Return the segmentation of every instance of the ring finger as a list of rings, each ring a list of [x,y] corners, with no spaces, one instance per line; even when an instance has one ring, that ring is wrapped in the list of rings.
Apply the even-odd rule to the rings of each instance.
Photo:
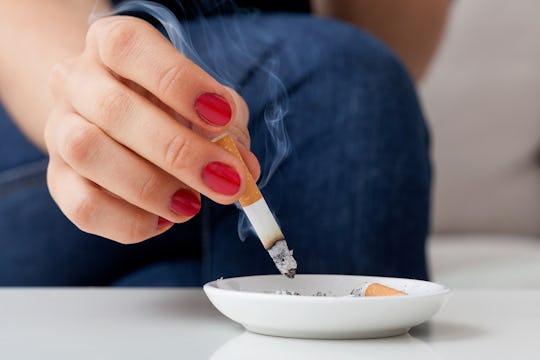
[[[48,186],[52,196],[66,216],[83,231],[114,240],[124,244],[137,243],[166,231],[171,226],[170,222],[156,215],[146,211],[112,195],[78,174],[59,158],[51,158],[47,175]]]
[[[143,97],[124,86],[103,69],[94,64],[81,70],[75,67],[65,86],[68,97],[77,112],[104,131],[109,136],[194,189],[221,203],[230,203],[236,200],[237,194],[241,193],[244,175],[243,167],[239,160],[202,136],[197,134],[190,129],[180,124],[166,113]]]
[[[138,207],[176,223],[185,222],[200,210],[200,195],[167,173],[138,156],[106,135],[103,131],[93,124],[88,122],[79,115],[74,113],[69,113],[63,116],[58,116],[51,121],[62,121],[62,126],[56,126],[55,142],[59,154],[65,162],[79,174],[119,197]]]

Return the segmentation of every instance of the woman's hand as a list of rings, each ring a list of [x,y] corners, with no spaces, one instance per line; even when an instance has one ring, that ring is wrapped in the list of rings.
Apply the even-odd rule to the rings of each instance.
[[[248,111],[246,104],[238,94],[222,85],[177,51],[161,34],[145,21],[133,17],[114,16],[98,20],[89,27],[85,48],[80,56],[55,66],[51,76],[51,86],[56,100],[45,128],[45,139],[50,157],[48,183],[51,194],[67,217],[82,230],[125,243],[139,242],[168,230],[172,224],[188,221],[200,210],[200,193],[219,203],[228,204],[237,200],[244,190],[245,169],[239,160],[209,140],[226,130],[236,138],[247,165],[257,179],[259,172],[258,161],[249,150]]]

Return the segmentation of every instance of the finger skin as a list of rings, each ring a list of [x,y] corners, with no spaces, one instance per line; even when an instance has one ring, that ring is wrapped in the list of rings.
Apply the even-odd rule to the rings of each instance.
[[[247,148],[242,144],[238,142],[236,142],[237,147],[240,153],[254,180],[257,182],[261,174],[260,166],[258,161],[254,154]]]
[[[89,41],[97,43],[99,60],[108,68],[120,76],[136,83],[191,123],[210,140],[225,129],[210,125],[206,122],[201,120],[193,105],[200,94],[211,93],[224,98],[231,107],[233,120],[227,130],[239,142],[249,149],[250,145],[250,138],[247,129],[249,118],[249,111],[245,102],[236,91],[220,84],[207,73],[176,50],[173,45],[145,21],[129,17],[116,17],[112,19],[104,19],[95,25],[89,36]],[[258,164],[249,167],[255,169]],[[152,73],[146,70],[152,68]]]
[[[50,160],[47,175],[47,181],[51,195],[65,215],[78,227],[83,231],[108,238],[124,244],[131,244],[140,242],[157,235],[169,229],[172,224],[161,225],[158,216],[145,211],[121,199],[117,198],[78,174],[66,164],[57,159]]]
[[[106,67],[115,73],[138,84],[149,91],[163,102],[194,124],[212,132],[219,133],[223,128],[209,123],[199,116],[194,106],[198,97],[205,93],[214,94],[224,99],[231,108],[232,118],[239,116],[239,110],[231,92],[181,53],[177,51],[167,39],[146,21],[127,16],[116,16],[98,20],[90,27],[87,39],[88,43],[94,45],[97,50],[96,56]]]
[[[58,153],[63,160],[82,177],[86,178],[126,201],[151,213],[156,214],[173,222],[180,223],[187,221],[195,215],[185,213],[179,214],[173,210],[171,199],[181,189],[188,191],[188,187],[170,175],[138,156],[109,137],[96,126],[88,122],[77,114],[73,113],[68,113],[50,121],[62,122],[62,126],[56,126],[57,131],[54,135]],[[198,198],[200,203],[200,194],[190,191]]]
[[[154,105],[147,99],[134,92],[98,66],[84,63],[69,70],[63,86],[66,96],[77,112],[84,118],[98,127],[117,142],[130,149],[138,155],[162,169],[190,187],[219,203],[229,204],[235,201],[243,192],[245,175],[242,170],[242,165],[236,158],[207,139],[181,124],[164,111]],[[226,164],[234,168],[241,178],[241,186],[235,195],[221,194],[211,189],[203,180],[201,175],[206,165],[216,161]]]

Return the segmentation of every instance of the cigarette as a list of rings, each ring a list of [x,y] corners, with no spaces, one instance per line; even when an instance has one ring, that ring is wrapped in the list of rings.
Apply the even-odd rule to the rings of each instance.
[[[261,192],[243,160],[241,155],[233,140],[229,134],[225,133],[212,141],[235,156],[242,162],[246,175],[247,182],[245,193],[239,198],[239,204],[253,227],[262,244],[271,257],[280,273],[290,278],[295,276],[297,267],[297,263],[293,256],[293,251],[289,249],[284,236],[275,218],[269,208]]]
[[[375,282],[373,283],[368,283],[364,284],[361,288],[353,290],[352,294],[356,296],[395,296],[406,295],[406,293],[390,287]]]

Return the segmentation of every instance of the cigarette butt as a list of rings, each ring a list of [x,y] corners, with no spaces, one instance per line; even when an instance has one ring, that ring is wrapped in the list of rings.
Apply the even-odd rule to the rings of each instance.
[[[387,286],[383,285],[379,283],[369,283],[364,289],[364,296],[395,296],[406,295],[406,293]]]
[[[239,198],[239,202],[242,207],[246,207],[252,204],[262,198],[262,195],[257,185],[250,172],[233,140],[229,134],[226,133],[212,140],[221,147],[236,157],[241,161],[245,171],[247,180],[246,189],[245,193]]]

